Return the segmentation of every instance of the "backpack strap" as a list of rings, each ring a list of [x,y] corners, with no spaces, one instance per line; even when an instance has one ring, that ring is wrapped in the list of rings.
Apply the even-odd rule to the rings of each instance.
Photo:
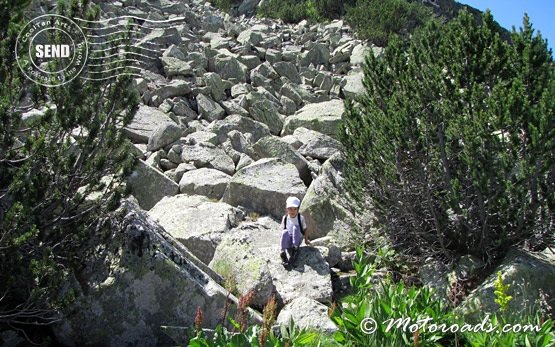
[[[303,227],[301,220],[301,216],[299,212],[298,214],[298,222],[300,229],[301,234],[304,236],[304,232]]]
[[[282,221],[283,229],[287,229],[286,224],[287,219],[287,215],[284,215]]]

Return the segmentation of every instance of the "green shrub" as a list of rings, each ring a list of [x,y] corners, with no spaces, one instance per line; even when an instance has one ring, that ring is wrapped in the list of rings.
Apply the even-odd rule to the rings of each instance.
[[[309,15],[307,12],[307,1],[287,0],[268,0],[258,7],[257,12],[257,16],[261,17],[265,17],[283,20],[286,23],[297,23],[305,19],[309,19]]]
[[[358,248],[356,258],[353,264],[357,275],[351,282],[356,294],[347,298],[332,311],[331,318],[339,329],[335,336],[336,341],[344,346],[497,346],[529,346],[546,347],[555,345],[555,336],[553,332],[554,322],[546,317],[548,313],[536,310],[534,314],[515,315],[505,309],[490,315],[481,313],[478,320],[482,325],[466,323],[463,317],[458,317],[450,309],[434,296],[433,290],[427,287],[406,286],[403,282],[394,283],[390,278],[378,279],[375,275],[374,270],[390,263],[388,257],[375,257],[373,262]],[[520,331],[501,332],[501,329],[509,323]],[[497,296],[507,297],[505,286]],[[391,253],[385,249],[379,253],[386,255]],[[374,332],[364,330],[376,327]]]
[[[134,159],[122,130],[130,122],[139,98],[131,76],[127,75],[112,79],[84,81],[78,78],[58,87],[48,88],[41,86],[30,88],[37,110],[46,105],[46,99],[52,107],[42,117],[27,125],[20,123],[21,116],[17,110],[20,96],[25,94],[25,86],[33,83],[24,80],[14,60],[13,40],[23,22],[21,12],[30,1],[3,1],[0,6],[0,17],[5,24],[0,29],[0,115],[0,294],[0,330],[7,326],[30,329],[54,323],[59,319],[59,310],[70,302],[72,294],[60,298],[60,290],[73,278],[78,278],[86,260],[110,248],[108,237],[112,233],[108,230],[110,212],[117,206],[123,193],[122,185],[133,164]],[[75,17],[98,20],[99,7],[88,7],[88,1],[74,1],[69,2],[59,1],[58,13],[71,18]],[[121,40],[111,46],[129,44],[128,35],[123,35]],[[119,72],[130,72],[118,64]],[[92,74],[96,69],[91,66],[88,72]],[[19,140],[22,145],[14,146]]]
[[[243,1],[239,0],[209,0],[210,3],[217,8],[224,12],[229,13],[231,12],[232,5],[236,5],[241,3]]]
[[[379,46],[385,46],[392,35],[399,35],[406,36],[417,28],[423,25],[432,17],[432,10],[419,2],[409,2],[405,0],[357,0],[354,6],[347,5],[345,18],[358,34],[359,38],[364,39],[368,39]]]
[[[364,71],[365,94],[355,102],[347,102],[344,122],[341,129],[341,139],[346,149],[346,184],[350,192],[362,203],[369,194],[378,216],[396,245],[402,245],[406,253],[424,256],[435,255],[473,254],[489,262],[505,253],[509,246],[528,240],[539,247],[551,237],[555,211],[555,80],[553,60],[545,42],[540,36],[535,36],[527,17],[522,32],[513,33],[511,45],[500,39],[491,14],[485,13],[481,25],[476,25],[468,13],[462,12],[459,17],[443,26],[431,21],[423,31],[412,39],[407,50],[398,39],[391,42],[382,59],[369,56]]]

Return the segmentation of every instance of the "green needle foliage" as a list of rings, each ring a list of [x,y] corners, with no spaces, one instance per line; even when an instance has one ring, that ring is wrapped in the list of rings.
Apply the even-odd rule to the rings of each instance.
[[[347,156],[347,184],[351,193],[361,202],[369,194],[378,214],[395,244],[416,255],[434,255],[474,254],[488,261],[504,254],[509,246],[526,241],[540,248],[552,233],[555,222],[555,80],[552,56],[541,36],[535,35],[528,17],[524,18],[523,29],[512,33],[512,44],[501,40],[491,14],[485,13],[480,24],[476,24],[468,13],[462,11],[456,19],[443,26],[433,21],[411,40],[408,49],[397,39],[390,43],[382,60],[369,55],[366,61],[364,83],[366,91],[356,102],[347,102],[345,120],[340,132]]]
[[[379,46],[383,46],[387,44],[392,36],[395,35],[406,37],[417,28],[423,25],[434,16],[431,9],[420,2],[411,2],[404,0],[357,0],[355,6],[346,6],[346,13],[345,18],[349,24],[353,27],[361,39],[367,39]]]
[[[14,60],[14,40],[23,24],[21,13],[29,1],[0,1],[0,20],[5,24],[0,29],[0,79],[0,226],[0,326],[35,325],[50,324],[58,319],[57,312],[71,297],[60,295],[60,289],[75,273],[77,278],[85,259],[108,247],[103,238],[103,221],[109,211],[116,207],[122,194],[121,182],[132,166],[133,158],[127,149],[121,128],[130,122],[139,98],[129,76],[86,82],[78,78],[62,86],[50,88],[39,87],[21,76]],[[48,108],[45,114],[32,123],[23,124],[17,108],[20,97],[32,90],[34,94],[35,108]],[[59,13],[71,18],[97,19],[98,9],[90,7],[87,0],[58,4]]]

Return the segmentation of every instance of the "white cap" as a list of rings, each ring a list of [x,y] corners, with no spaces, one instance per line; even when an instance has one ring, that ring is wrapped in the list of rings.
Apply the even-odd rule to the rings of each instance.
[[[294,197],[288,197],[286,201],[286,208],[294,207],[298,208],[299,207],[301,202],[298,198]]]

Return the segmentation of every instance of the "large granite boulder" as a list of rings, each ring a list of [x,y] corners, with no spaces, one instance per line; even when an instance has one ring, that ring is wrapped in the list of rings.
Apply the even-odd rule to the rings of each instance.
[[[256,120],[269,126],[269,128],[271,133],[275,135],[279,135],[283,127],[284,119],[285,117],[279,114],[277,107],[273,103],[266,99],[262,99],[254,103],[253,103],[249,109],[251,116]]]
[[[299,66],[307,66],[311,65],[311,64],[315,66],[320,65],[328,65],[330,56],[330,51],[328,46],[322,43],[314,43],[310,49],[306,52],[303,52],[299,57]]]
[[[227,188],[222,200],[234,206],[242,206],[250,210],[263,214],[269,214],[280,219],[284,212],[286,199],[290,196],[296,196],[302,199],[306,191],[306,187],[299,177],[297,168],[293,165],[274,158],[265,158],[257,161],[252,164],[241,169],[234,175]]]
[[[133,143],[148,143],[149,138],[154,131],[161,125],[167,123],[175,123],[167,114],[156,108],[144,105],[140,105],[131,122],[123,130],[129,139],[130,138]]]
[[[181,76],[187,77],[191,77],[195,75],[194,70],[189,62],[183,61],[173,57],[167,56],[159,58],[161,59],[166,77]]]
[[[245,30],[238,34],[237,41],[238,42],[244,45],[249,44],[254,46],[258,46],[264,39],[264,35],[258,31],[251,28]]]
[[[512,249],[497,268],[484,282],[469,295],[457,309],[458,313],[464,314],[465,319],[477,319],[485,313],[493,313],[499,310],[499,305],[495,303],[494,282],[497,277],[497,272],[501,272],[503,283],[509,285],[508,295],[512,296],[508,311],[515,315],[523,314],[535,309],[541,296],[548,297],[548,305],[555,307],[555,257],[553,253],[546,252],[542,253],[535,253],[522,250]]]
[[[145,35],[141,37],[140,41],[137,41],[135,45],[137,47],[143,46],[143,48],[145,44],[154,44],[162,46],[167,47],[171,45],[179,45],[181,42],[181,38],[177,29],[173,27],[168,27],[166,28],[153,28]]]
[[[196,167],[199,168],[205,167],[219,170],[229,175],[233,174],[235,170],[235,164],[231,158],[220,148],[206,142],[192,145],[183,145],[181,155],[182,162],[193,162]]]
[[[302,144],[298,150],[301,155],[310,157],[321,160],[326,160],[342,150],[342,146],[340,142],[331,137],[321,133],[301,127],[296,129],[293,134]]]
[[[203,94],[199,94],[196,98],[198,109],[199,114],[206,120],[211,121],[222,119],[225,115],[225,110],[216,102]]]
[[[295,326],[304,329],[315,330],[325,332],[331,334],[338,330],[337,326],[329,318],[327,306],[315,300],[304,297],[298,297],[285,306],[280,312],[275,323],[282,325],[288,326],[291,319],[295,324]]]
[[[353,48],[351,55],[350,60],[351,65],[361,65],[365,62],[366,56],[373,53],[372,48],[366,45],[361,43]]]
[[[280,243],[279,224],[268,217],[261,217],[256,221],[243,223],[225,235],[216,249],[214,256],[209,266],[223,277],[231,278],[230,282],[234,284],[237,295],[243,295],[254,290],[253,306],[262,309],[275,290],[272,280],[272,276],[266,262],[262,257],[259,250],[261,246],[275,245]]]
[[[337,139],[337,130],[342,118],[344,110],[343,100],[335,99],[329,101],[318,103],[309,104],[303,107],[293,115],[286,118],[282,132],[282,136],[292,134],[296,128],[302,127],[316,131]]]
[[[241,212],[235,208],[225,203],[212,201],[208,198],[203,196],[189,196],[184,194],[180,194],[173,197],[164,198],[149,211],[149,215],[156,220],[174,237],[183,243],[196,256],[204,263],[207,264],[211,261],[215,250],[223,235],[239,223],[243,216]]]
[[[180,192],[189,195],[202,195],[210,198],[219,200],[223,195],[229,181],[231,180],[231,176],[218,170],[206,168],[202,168],[196,170],[188,171],[183,174],[179,182]]]
[[[155,168],[150,166],[142,160],[138,160],[131,174],[127,179],[127,183],[130,188],[133,195],[137,199],[139,204],[143,209],[147,210],[151,208],[165,196],[173,196],[179,192],[179,185]]]
[[[218,136],[219,143],[223,143],[227,138],[229,133],[233,130],[237,130],[244,134],[251,143],[254,143],[264,136],[270,135],[270,131],[267,125],[244,116],[236,115],[231,115],[222,120],[216,121],[209,125],[206,130],[213,132]]]
[[[286,77],[288,79],[293,83],[299,84],[302,82],[300,76],[296,67],[293,63],[289,62],[278,62],[273,65],[273,67],[278,74],[282,77]]]
[[[353,99],[359,95],[363,94],[365,90],[363,83],[363,79],[364,75],[362,71],[354,73],[349,75],[344,78],[345,84],[342,88],[343,93],[345,98],[349,98]]]
[[[290,271],[284,268],[279,257],[280,249],[280,245],[276,245],[259,249],[261,256],[265,259],[266,263],[269,268],[276,291],[276,298],[280,304],[287,304],[300,297],[304,297],[312,299],[322,303],[330,303],[332,299],[332,293],[331,274],[329,266],[324,258],[318,249],[311,247],[300,247],[298,253],[296,260]]]
[[[256,142],[252,147],[258,158],[278,158],[288,163],[295,165],[303,182],[308,186],[312,180],[308,166],[307,160],[296,152],[289,143],[286,142],[277,137],[271,136],[267,136]]]
[[[216,56],[214,59],[214,71],[223,79],[229,80],[235,82],[235,83],[246,82],[247,78],[247,67],[243,64],[239,62],[236,58],[228,56]]]
[[[342,181],[341,173],[344,163],[344,159],[341,154],[336,154],[322,165],[321,174],[311,183],[301,204],[300,211],[305,217],[308,227],[307,233],[311,239],[322,237],[329,234],[335,238],[342,248],[351,248],[356,241],[352,225],[362,220],[362,215],[355,218],[352,212],[347,208],[348,204],[344,199],[344,192],[341,185]]]
[[[151,135],[150,135],[147,146],[147,151],[156,151],[166,146],[179,139],[184,133],[183,129],[173,122],[169,123],[165,123],[157,127]]]
[[[112,231],[111,247],[86,258],[85,267],[79,278],[67,284],[67,290],[73,290],[77,298],[69,308],[63,311],[61,321],[52,327],[57,342],[66,346],[164,346],[174,344],[164,332],[162,326],[193,326],[197,308],[201,309],[204,315],[203,328],[215,328],[221,321],[220,311],[225,307],[229,307],[229,314],[233,316],[237,306],[237,299],[212,279],[217,276],[208,267],[196,265],[198,261],[192,254],[135,205],[126,202],[115,214],[108,230]],[[251,316],[252,322],[261,322],[260,316],[255,314]],[[117,250],[114,254],[109,250]]]

